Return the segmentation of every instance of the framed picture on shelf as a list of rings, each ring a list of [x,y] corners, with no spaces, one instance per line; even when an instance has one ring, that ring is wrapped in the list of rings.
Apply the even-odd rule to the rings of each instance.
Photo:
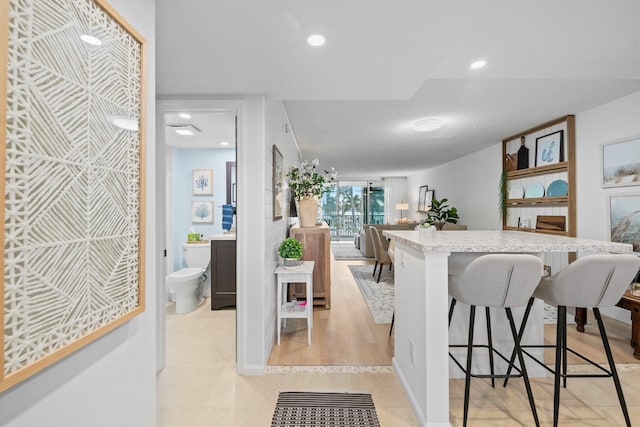
[[[272,201],[273,221],[282,219],[284,204],[284,186],[283,157],[282,155],[275,145],[273,145],[272,174]]]
[[[562,130],[536,138],[536,160],[535,165],[536,167],[553,164],[561,162],[564,162],[564,157],[563,130]]]
[[[431,189],[433,190],[427,190],[426,194],[425,207],[425,211],[423,212],[427,212],[431,210],[432,205],[432,201],[434,198],[434,196],[435,190]]]
[[[609,218],[610,240],[613,242],[628,243],[633,245],[633,251],[637,253],[640,252],[640,194],[618,194],[609,196]]]
[[[191,213],[192,223],[209,224],[213,224],[214,220],[214,201],[193,201],[192,204]]]
[[[632,138],[616,141],[602,145],[602,165],[603,187],[629,186],[640,185],[640,135]]]
[[[419,187],[419,192],[418,206],[417,211],[420,212],[426,212],[425,208],[426,206],[426,198],[428,189],[427,185]]]
[[[197,196],[204,195],[213,196],[213,169],[194,169],[192,172],[192,189],[193,195]]]

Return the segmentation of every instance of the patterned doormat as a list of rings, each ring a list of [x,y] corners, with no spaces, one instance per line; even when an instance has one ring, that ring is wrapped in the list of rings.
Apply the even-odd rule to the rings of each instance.
[[[309,426],[362,427],[380,427],[375,407],[370,394],[360,393],[348,393],[292,392],[280,392],[272,421],[272,427],[305,427]]]

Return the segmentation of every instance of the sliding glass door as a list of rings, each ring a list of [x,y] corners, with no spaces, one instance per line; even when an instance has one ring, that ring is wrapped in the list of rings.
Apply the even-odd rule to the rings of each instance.
[[[349,240],[362,229],[363,224],[378,223],[384,223],[384,190],[382,186],[376,186],[371,183],[362,183],[358,186],[356,183],[338,182],[332,191],[324,194],[322,201],[322,218],[330,227],[332,240]]]

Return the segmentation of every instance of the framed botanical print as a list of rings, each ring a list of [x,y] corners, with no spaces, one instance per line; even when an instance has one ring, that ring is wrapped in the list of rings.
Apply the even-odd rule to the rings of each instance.
[[[213,195],[213,169],[194,169],[192,172],[192,193],[194,196],[198,196],[202,195],[211,196]]]
[[[284,180],[283,157],[276,145],[273,145],[272,156],[273,157],[272,164],[272,193],[273,219],[274,221],[282,219],[283,215],[283,210],[285,206],[284,195]]]

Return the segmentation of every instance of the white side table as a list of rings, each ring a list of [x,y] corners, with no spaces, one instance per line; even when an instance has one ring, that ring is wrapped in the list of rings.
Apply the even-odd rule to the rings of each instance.
[[[313,281],[314,261],[301,261],[300,267],[293,269],[288,269],[280,265],[274,270],[277,277],[277,344],[280,345],[280,340],[282,321],[288,318],[307,318],[308,340],[308,345],[311,345],[311,331],[313,324]],[[285,312],[283,308],[287,300],[287,283],[297,283],[299,282],[306,282],[306,299],[307,303],[302,311]]]

